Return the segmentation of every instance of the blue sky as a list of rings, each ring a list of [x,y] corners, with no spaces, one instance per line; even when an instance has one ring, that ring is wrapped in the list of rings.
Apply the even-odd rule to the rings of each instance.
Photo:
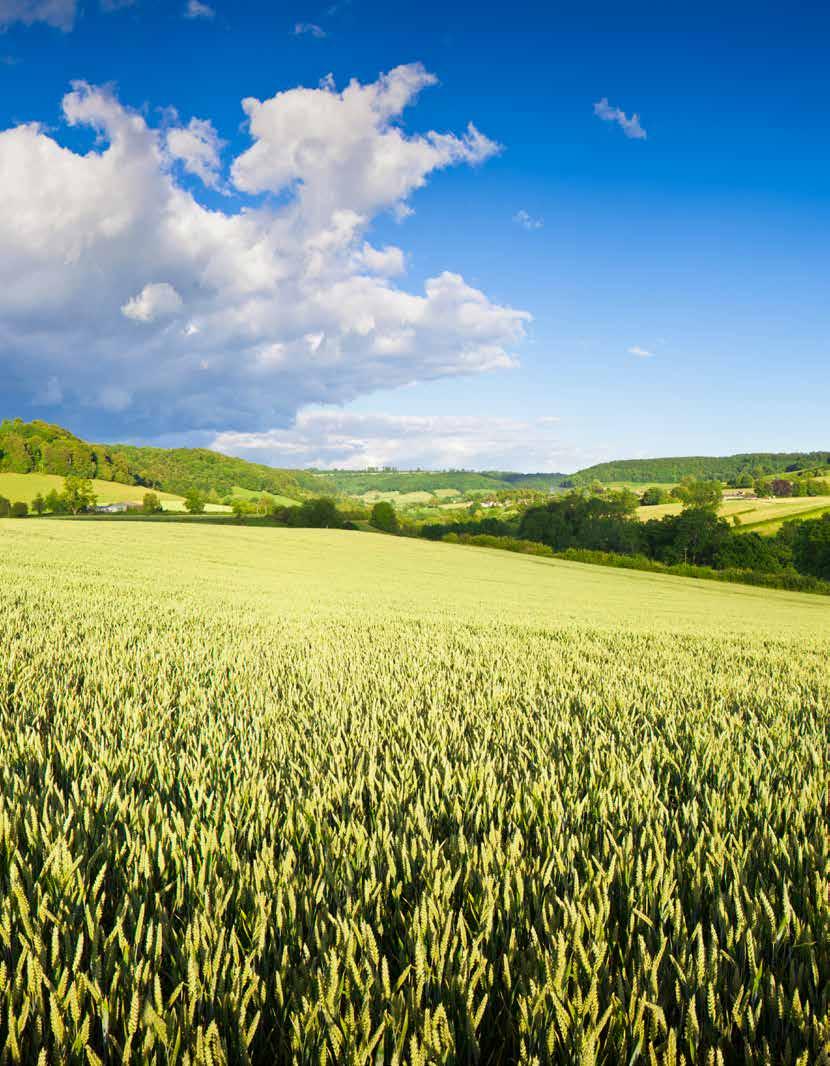
[[[299,6],[242,3],[187,6],[143,0],[105,11],[94,0],[0,0],[0,132],[0,180],[13,188],[14,219],[0,225],[7,277],[0,300],[0,416],[45,417],[97,438],[206,442],[284,466],[298,463],[497,466],[568,470],[608,457],[830,447],[827,415],[830,214],[827,104],[830,15],[816,7],[701,7],[693,17],[656,7],[593,6],[589,13],[521,3],[483,13],[479,4],[419,4],[416,9],[360,2]],[[316,141],[339,137],[352,112],[316,127],[318,113],[354,79],[367,88],[404,64],[408,104],[375,131],[371,169],[362,170],[360,133],[318,165]],[[389,128],[434,154],[413,177],[407,163],[400,194],[363,189],[387,157]],[[333,79],[291,115],[253,133],[240,102],[318,86],[330,73]],[[158,172],[144,169],[150,149],[117,132],[135,114],[164,145]],[[405,272],[384,263],[368,286],[365,243],[378,250],[398,248]],[[274,236],[266,272],[253,228],[271,236],[282,217],[292,227],[291,252]],[[169,130],[190,131],[192,118],[211,125],[177,150]],[[79,78],[87,85],[66,110],[60,102]],[[254,272],[257,291],[240,295],[239,277]],[[215,261],[225,238],[233,251],[220,270]],[[456,136],[451,146],[429,140],[429,131]],[[463,140],[470,121],[487,141]],[[426,291],[427,279],[460,278]],[[190,205],[170,224],[180,195]]]

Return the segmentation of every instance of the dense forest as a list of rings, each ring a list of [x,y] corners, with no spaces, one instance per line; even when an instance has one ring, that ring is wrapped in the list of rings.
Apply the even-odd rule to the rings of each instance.
[[[41,473],[94,479],[142,486],[181,495],[192,489],[221,496],[230,493],[236,486],[256,492],[264,491],[296,499],[332,490],[324,479],[303,471],[282,470],[223,455],[206,449],[170,449],[87,443],[62,427],[39,421],[25,423],[18,419],[0,422],[0,471],[19,473]]]
[[[327,487],[323,480],[299,470],[283,470],[224,455],[207,449],[187,448],[171,449],[118,445],[119,452],[125,456],[137,482],[165,491],[182,495],[192,488],[208,494],[212,492],[221,497],[232,492],[235,486],[258,492],[264,491],[297,499],[303,498],[311,492],[325,492]]]
[[[337,470],[313,471],[325,480],[333,490],[343,494],[359,496],[367,492],[433,492],[450,489],[459,493],[478,492],[493,492],[511,487],[511,483],[498,474],[461,470],[438,471],[381,469],[377,470]],[[520,479],[525,475],[512,475]]]
[[[0,470],[15,473],[29,473],[34,472],[118,482],[125,484],[135,484],[136,480],[130,468],[128,459],[120,449],[105,445],[95,445],[84,442],[62,427],[39,421],[25,423],[19,420],[0,422]]]
[[[593,480],[603,483],[616,482],[628,482],[640,484],[659,483],[676,483],[687,477],[717,480],[727,483],[733,483],[745,475],[755,479],[778,473],[822,466],[830,463],[830,451],[815,452],[769,453],[743,453],[730,456],[695,456],[622,460],[597,464],[567,476],[566,487],[589,485]]]

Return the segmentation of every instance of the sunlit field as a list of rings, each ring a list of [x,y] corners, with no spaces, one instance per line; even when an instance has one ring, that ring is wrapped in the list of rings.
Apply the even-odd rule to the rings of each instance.
[[[794,517],[818,514],[830,507],[830,497],[826,496],[811,497],[752,499],[725,499],[719,510],[720,515],[731,520],[737,516],[741,525],[753,527],[762,523],[765,527],[758,532],[775,532],[782,522]],[[646,521],[680,513],[683,505],[679,503],[640,506],[636,513],[639,520]]]
[[[329,531],[47,519],[0,523],[0,1046],[8,1062],[499,1063],[815,1063],[830,1039],[830,855],[826,826],[830,606],[823,598],[603,568],[423,541]]]

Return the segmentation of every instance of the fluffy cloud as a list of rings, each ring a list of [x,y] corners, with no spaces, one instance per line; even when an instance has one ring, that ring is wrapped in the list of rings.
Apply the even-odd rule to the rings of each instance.
[[[652,357],[654,353],[639,346],[635,346],[628,348],[628,353],[641,358],[647,358]]]
[[[533,217],[525,210],[521,208],[513,217],[513,222],[530,231],[541,229],[544,224],[543,219]]]
[[[215,10],[210,5],[199,0],[188,0],[184,13],[184,17],[190,19],[213,19],[215,16]]]
[[[146,285],[142,291],[122,306],[121,311],[124,316],[137,322],[151,323],[162,317],[175,314],[182,306],[182,299],[174,287],[167,283],[154,283]]]
[[[293,427],[261,433],[220,433],[210,445],[220,451],[279,466],[360,469],[369,466],[391,465],[400,468],[463,468],[555,471],[584,464],[585,458],[562,444],[555,430],[558,419],[551,417],[534,420],[461,416],[401,416],[312,408],[299,413]]]
[[[616,123],[623,131],[626,137],[633,139],[647,139],[647,134],[640,124],[639,116],[635,113],[629,118],[624,111],[610,105],[608,99],[604,97],[593,105],[594,114],[604,121]]]
[[[76,0],[0,0],[0,30],[16,22],[28,25],[41,22],[64,31],[71,30],[74,24],[77,7]]]
[[[401,209],[432,172],[454,164],[481,162],[496,148],[472,126],[463,137],[436,133],[408,137],[399,124],[400,113],[433,78],[418,65],[399,67],[370,84],[290,90],[265,101],[245,100],[253,144],[230,164],[230,180],[223,182],[218,137],[209,122],[197,119],[184,126],[167,114],[157,129],[104,89],[77,82],[62,102],[66,123],[96,131],[96,147],[85,153],[73,151],[36,123],[18,125],[0,132],[0,182],[5,198],[0,224],[0,370],[15,406],[33,402],[47,380],[69,416],[83,407],[120,415],[112,425],[142,436],[174,428],[258,429],[287,424],[303,404],[342,403],[375,389],[510,366],[529,315],[497,304],[449,270],[427,280],[419,293],[392,283],[405,268],[405,253],[396,247],[374,248],[365,237],[373,216],[388,209]],[[180,167],[234,193],[227,211],[205,207],[176,177]]]
[[[167,131],[165,140],[168,153],[173,159],[180,160],[187,171],[197,176],[208,187],[217,188],[220,183],[220,154],[223,144],[210,121],[193,118],[187,127],[172,127]]]

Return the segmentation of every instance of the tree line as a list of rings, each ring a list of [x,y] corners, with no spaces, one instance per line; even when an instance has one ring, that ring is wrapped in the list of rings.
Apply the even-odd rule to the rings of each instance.
[[[799,573],[830,581],[830,513],[814,520],[795,520],[785,523],[775,536],[762,536],[754,532],[739,532],[735,525],[716,514],[723,495],[720,484],[707,481],[688,481],[682,488],[682,512],[642,522],[634,516],[640,501],[636,494],[625,490],[594,493],[575,490],[528,509],[515,520],[485,518],[480,521],[426,524],[420,534],[430,539],[444,539],[448,534],[510,537],[546,545],[556,553],[577,549],[643,558],[673,567],[680,564],[772,574]]]

